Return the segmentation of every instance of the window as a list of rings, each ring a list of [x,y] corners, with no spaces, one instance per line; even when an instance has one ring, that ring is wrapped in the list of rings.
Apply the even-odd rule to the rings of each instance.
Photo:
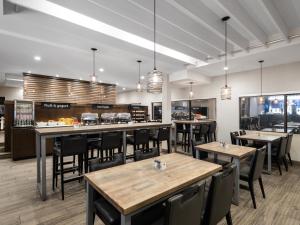
[[[162,119],[162,102],[153,102],[152,105],[152,119],[155,120],[161,121]]]
[[[206,118],[209,119],[215,119],[216,117],[216,99],[199,99],[195,100],[191,100],[191,119],[194,119],[194,116],[197,115],[204,119]]]
[[[247,130],[273,131],[278,132],[288,132],[293,131],[299,134],[300,120],[300,95],[273,95],[269,96],[262,96],[240,97],[240,129]]]

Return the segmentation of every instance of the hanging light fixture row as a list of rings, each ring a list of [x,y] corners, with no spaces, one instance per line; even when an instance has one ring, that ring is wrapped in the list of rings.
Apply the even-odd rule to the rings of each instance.
[[[228,77],[228,69],[229,71],[228,64],[228,49],[227,32],[227,25],[228,21],[230,18],[231,17],[227,16],[223,18],[222,19],[223,23],[224,21],[225,27],[225,58],[224,63],[225,63],[224,67],[225,75],[225,86],[221,88],[221,100],[231,100],[231,87],[229,87],[227,83]]]
[[[156,63],[156,0],[154,0],[154,49],[153,53],[154,59],[154,67],[152,71],[147,74],[147,92],[152,93],[161,93],[162,91],[163,78],[163,74],[161,71],[157,70]]]

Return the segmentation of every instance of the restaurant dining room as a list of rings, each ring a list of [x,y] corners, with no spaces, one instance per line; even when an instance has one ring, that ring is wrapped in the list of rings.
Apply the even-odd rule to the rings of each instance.
[[[300,1],[294,0],[45,0],[0,0],[0,225],[300,225]]]

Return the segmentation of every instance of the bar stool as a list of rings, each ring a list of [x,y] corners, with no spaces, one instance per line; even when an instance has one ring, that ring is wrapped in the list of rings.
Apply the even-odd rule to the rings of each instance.
[[[118,131],[114,132],[106,132],[101,134],[101,145],[99,146],[100,156],[101,162],[112,160],[116,149],[117,149],[119,154],[120,153],[122,152],[122,133]],[[104,155],[105,152],[105,157]]]
[[[188,131],[185,129],[184,124],[176,123],[176,134],[178,137],[178,134],[181,134],[182,135],[181,140],[181,145],[182,149],[183,149],[185,142],[184,140],[185,136]],[[178,144],[176,143],[175,143],[176,145]],[[177,138],[175,139],[178,140]]]
[[[209,125],[208,136],[208,141],[211,142],[216,141],[216,128],[217,126],[215,120],[213,123],[212,121]]]
[[[54,147],[53,154],[53,177],[52,181],[53,181],[52,187],[54,191],[54,182],[58,183],[57,182],[58,175],[62,176],[61,177],[61,188],[62,200],[64,200],[64,183],[70,182],[73,181],[78,180],[80,181],[83,177],[82,178],[83,168],[83,157],[85,153],[86,155],[86,148],[87,144],[86,140],[86,136],[70,136],[66,137],[62,137],[61,139],[61,143],[60,147]],[[77,155],[78,157],[78,166],[73,166],[72,164],[72,167],[65,168],[64,157],[72,156],[76,156]],[[70,172],[75,172],[73,171],[78,171],[78,176],[73,177],[71,178],[65,179],[64,174]]]
[[[148,152],[149,150],[150,132],[150,130],[148,129],[141,129],[137,130],[134,130],[133,136],[128,136],[127,139],[127,144],[133,145],[133,154],[131,155],[126,156],[126,158],[133,158],[137,150],[141,150],[144,152]],[[142,148],[139,147],[142,146]]]
[[[168,153],[171,153],[170,138],[170,127],[165,127],[163,128],[159,128],[158,132],[149,139],[153,141],[153,145],[155,148],[156,144],[158,149],[158,153],[160,156],[160,142],[165,141],[167,141],[168,149]]]

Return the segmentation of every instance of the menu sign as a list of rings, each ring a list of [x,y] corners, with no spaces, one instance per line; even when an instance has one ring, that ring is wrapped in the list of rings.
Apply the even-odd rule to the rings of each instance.
[[[5,97],[0,97],[0,104],[4,104],[5,100]]]
[[[42,102],[41,104],[42,108],[47,109],[70,109],[70,103],[58,103],[46,102]]]
[[[93,104],[92,107],[94,109],[111,109],[112,107],[112,105],[108,104]]]
[[[138,105],[129,105],[129,109],[134,110],[139,110],[144,108],[146,106]]]

